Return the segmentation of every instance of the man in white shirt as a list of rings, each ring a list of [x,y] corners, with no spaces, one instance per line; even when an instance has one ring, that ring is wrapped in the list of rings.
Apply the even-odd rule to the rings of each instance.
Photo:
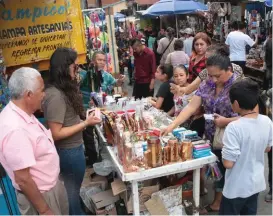
[[[242,67],[243,71],[244,70],[246,63],[246,45],[249,45],[250,47],[254,47],[257,45],[258,41],[258,37],[259,36],[255,35],[255,41],[253,41],[246,33],[245,35],[246,28],[245,23],[241,22],[238,25],[238,30],[236,29],[228,34],[225,44],[229,46],[230,50],[230,56],[231,62],[238,65]]]
[[[186,34],[186,39],[184,41],[184,52],[190,57],[192,54],[192,46],[194,37],[193,36],[193,30],[190,28],[186,28],[184,31],[185,36]]]

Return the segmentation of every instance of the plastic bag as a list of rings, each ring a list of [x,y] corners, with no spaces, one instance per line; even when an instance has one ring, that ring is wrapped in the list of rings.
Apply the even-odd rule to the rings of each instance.
[[[105,159],[104,161],[103,159],[103,161],[99,163],[95,163],[93,164],[93,168],[96,174],[102,176],[106,176],[110,174],[111,172],[115,170],[115,168],[112,161],[110,160]]]

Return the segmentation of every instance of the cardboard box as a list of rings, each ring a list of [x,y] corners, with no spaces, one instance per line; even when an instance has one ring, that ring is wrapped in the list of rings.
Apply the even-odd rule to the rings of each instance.
[[[87,168],[85,172],[83,181],[81,186],[84,187],[90,186],[89,185],[89,184],[91,181],[91,177],[90,177],[94,172],[93,168]]]
[[[97,210],[98,209],[99,209],[107,206],[114,203],[119,200],[119,196],[114,196],[112,192],[112,190],[108,190],[91,196],[91,199]]]
[[[160,188],[159,189],[159,185],[153,185],[155,186],[144,187],[139,190],[140,204],[139,202],[140,207],[140,211],[146,211],[147,209],[145,205],[143,204],[147,201],[148,201],[153,193],[158,192]],[[127,202],[127,211],[129,214],[133,213],[133,202],[132,195],[130,195],[130,197],[128,201],[125,201],[126,204]]]
[[[95,209],[95,210],[96,215],[117,215],[116,207],[114,205],[113,209],[112,207],[110,211],[109,209],[109,211],[104,208],[105,209]]]
[[[153,196],[153,198],[152,198],[146,202],[144,204],[147,209],[151,215],[169,215],[168,211],[167,210],[161,200],[158,196]]]
[[[123,181],[119,179],[115,179],[111,184],[112,191],[114,196],[118,195],[126,191],[127,190],[126,186]]]
[[[164,204],[161,199],[158,195],[153,195],[153,197],[151,199],[144,203],[145,206],[151,215],[169,215],[168,210],[166,209]],[[167,188],[162,189],[164,190],[171,189],[175,189],[181,186],[171,186]],[[182,190],[181,191],[182,193]]]
[[[96,175],[92,178],[91,179],[91,183],[99,183],[101,186],[101,188],[104,192],[107,188],[108,190],[108,182],[107,178],[103,176]]]

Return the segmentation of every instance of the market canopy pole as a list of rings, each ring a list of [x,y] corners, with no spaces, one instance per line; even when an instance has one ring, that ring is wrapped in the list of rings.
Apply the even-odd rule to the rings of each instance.
[[[175,15],[176,23],[176,29],[177,39],[178,37],[178,24],[177,15]]]

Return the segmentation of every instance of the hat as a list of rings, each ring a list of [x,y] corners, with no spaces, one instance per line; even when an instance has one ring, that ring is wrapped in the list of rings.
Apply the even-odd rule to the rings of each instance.
[[[185,32],[185,30],[181,29],[179,32],[182,34],[186,33]]]
[[[193,34],[193,30],[190,28],[186,28],[184,31],[185,34],[192,35]]]

